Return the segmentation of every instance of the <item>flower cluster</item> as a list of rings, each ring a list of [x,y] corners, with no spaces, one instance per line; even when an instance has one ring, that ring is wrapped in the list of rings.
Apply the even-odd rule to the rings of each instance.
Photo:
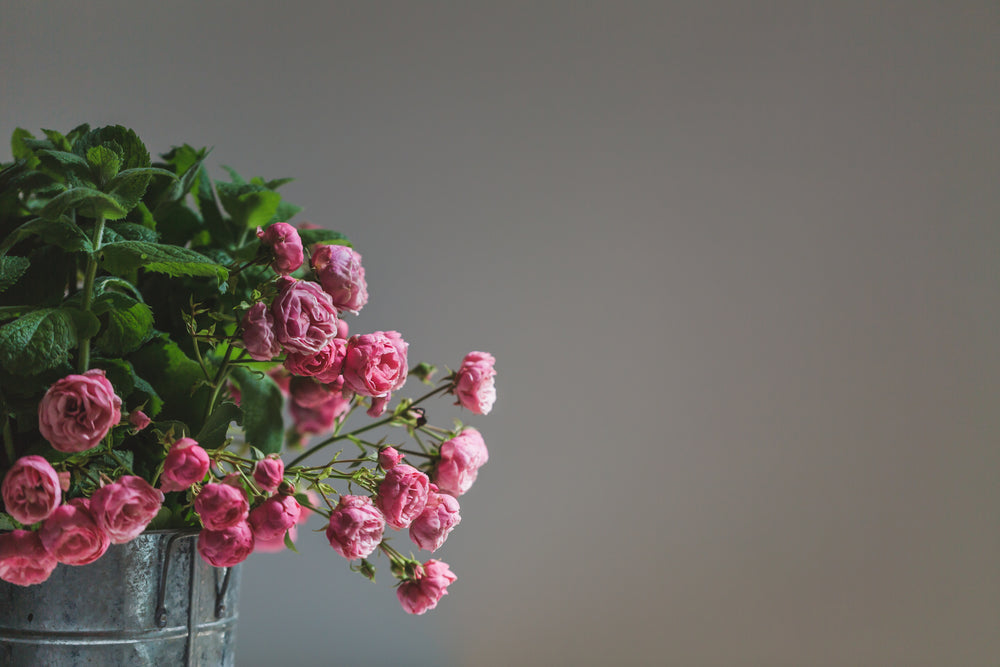
[[[18,129],[13,140],[16,162],[0,166],[0,195],[14,193],[0,209],[0,307],[16,306],[0,329],[0,432],[3,440],[0,580],[26,586],[44,582],[58,565],[84,566],[151,529],[196,531],[198,554],[213,567],[233,567],[253,553],[293,548],[300,527],[312,517],[322,517],[330,546],[358,572],[374,581],[374,556],[386,557],[403,610],[416,615],[434,608],[456,578],[445,562],[406,555],[392,542],[402,530],[414,549],[436,554],[461,521],[459,497],[469,490],[489,456],[481,432],[456,421],[450,429],[430,424],[425,401],[447,395],[472,415],[488,415],[496,400],[494,356],[475,350],[436,383],[434,366],[409,363],[409,344],[397,330],[351,334],[345,317],[359,314],[370,299],[362,257],[344,236],[304,222],[296,227],[287,221],[298,209],[281,201],[276,191],[285,180],[243,179],[230,169],[233,181],[210,184],[203,162],[208,151],[177,147],[154,165],[135,133],[119,126],[95,129],[82,126],[65,135],[47,129],[45,140]],[[432,387],[415,400],[396,396],[411,376]],[[371,421],[347,429],[352,413]],[[357,456],[346,459],[339,444],[358,448]],[[378,427],[387,433],[376,441],[370,433]],[[50,265],[69,268],[54,278]]]

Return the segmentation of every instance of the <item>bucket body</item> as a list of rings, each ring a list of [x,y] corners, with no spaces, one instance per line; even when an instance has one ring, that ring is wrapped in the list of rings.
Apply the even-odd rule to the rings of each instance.
[[[24,587],[0,581],[0,665],[53,667],[91,665],[104,667],[145,665],[234,666],[240,567],[214,568],[203,561],[195,549],[197,534],[168,531],[150,531],[123,545],[112,545],[102,557],[88,566],[59,565],[45,583]]]

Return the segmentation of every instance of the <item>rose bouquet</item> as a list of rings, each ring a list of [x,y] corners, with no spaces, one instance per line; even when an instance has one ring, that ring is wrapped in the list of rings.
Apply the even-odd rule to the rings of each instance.
[[[22,586],[43,582],[58,565],[79,566],[94,562],[113,544],[124,544],[150,529],[198,530],[197,551],[212,566],[229,567],[258,552],[294,548],[298,529],[308,516],[322,516],[330,546],[358,572],[374,580],[373,553],[386,557],[404,610],[418,615],[435,606],[455,578],[446,562],[421,560],[389,543],[393,532],[406,530],[414,548],[435,553],[460,521],[459,497],[468,490],[488,455],[481,433],[458,422],[447,428],[429,423],[424,402],[449,395],[474,415],[489,413],[495,400],[493,356],[473,351],[435,384],[433,365],[409,363],[407,342],[396,330],[350,334],[346,316],[364,308],[369,296],[362,259],[344,235],[307,223],[288,223],[301,210],[283,200],[277,189],[289,179],[247,181],[230,168],[228,181],[211,181],[203,163],[209,151],[177,146],[155,163],[134,131],[118,126],[91,129],[85,124],[65,134],[45,129],[41,138],[19,129],[12,136],[13,162],[0,165],[0,427],[3,439],[0,579]],[[411,376],[431,387],[422,397],[393,400]],[[347,418],[360,409],[369,420],[348,430]]]

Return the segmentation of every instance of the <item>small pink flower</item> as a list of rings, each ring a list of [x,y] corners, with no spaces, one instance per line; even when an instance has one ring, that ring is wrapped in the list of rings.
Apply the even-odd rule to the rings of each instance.
[[[277,339],[287,351],[306,355],[315,354],[327,346],[337,333],[337,311],[328,294],[316,283],[286,277],[279,279],[278,284],[280,292],[273,302],[270,311],[274,321],[274,332]]]
[[[129,422],[133,427],[135,431],[140,431],[146,428],[151,423],[151,419],[146,414],[140,410],[133,410],[129,416]]]
[[[379,331],[371,334],[355,335],[348,340],[343,367],[344,386],[359,395],[373,397],[389,397],[390,393],[402,387],[407,377],[407,355],[408,345],[397,331],[383,332]]]
[[[385,525],[385,520],[369,497],[344,495],[331,515],[326,534],[328,540],[336,552],[350,560],[367,557],[376,549],[381,541]]]
[[[295,497],[288,495],[276,495],[266,500],[250,512],[249,521],[256,539],[271,540],[282,538],[288,530],[295,526],[301,512],[301,508]]]
[[[482,436],[476,429],[466,428],[457,436],[443,443],[440,448],[440,458],[437,464],[434,481],[443,492],[457,497],[467,492],[476,480],[479,468],[488,461],[488,452]]]
[[[41,521],[51,515],[61,501],[62,495],[59,475],[47,460],[37,455],[19,457],[4,476],[0,490],[7,513],[22,524],[29,525]]]
[[[233,526],[248,519],[249,511],[249,502],[245,491],[237,486],[225,482],[206,484],[194,499],[194,507],[206,529],[213,531],[220,531]]]
[[[319,381],[324,383],[335,381],[340,375],[346,350],[346,339],[333,338],[325,348],[314,354],[302,354],[291,352],[287,354],[284,364],[285,368],[294,376],[314,377]]]
[[[141,534],[160,510],[164,499],[163,493],[153,487],[141,477],[133,476],[123,476],[118,480],[95,491],[90,500],[90,510],[98,525],[110,538],[112,544],[125,544]]]
[[[361,255],[347,246],[335,245],[318,245],[313,249],[311,263],[325,291],[330,294],[338,310],[357,314],[368,301],[368,294],[364,268],[361,263]]]
[[[376,501],[376,505],[382,512],[388,524],[397,529],[407,528],[423,510],[426,504],[429,490],[429,479],[424,473],[406,464],[400,464],[387,471],[384,479],[379,485]]]
[[[269,361],[281,353],[281,346],[275,335],[274,326],[274,318],[264,302],[256,302],[245,313],[241,322],[243,333],[242,339],[245,347],[252,358],[258,361]]]
[[[38,533],[25,530],[15,530],[11,532],[0,534],[0,579],[16,585],[25,586],[42,583],[49,577],[57,565],[57,560],[45,550]]]
[[[281,274],[288,274],[296,270],[303,264],[304,254],[302,242],[297,230],[292,225],[282,222],[271,224],[265,231],[258,228],[257,235],[261,240],[262,244],[270,248],[274,256],[271,266],[277,272]]]
[[[121,401],[102,369],[91,369],[81,375],[69,375],[59,380],[49,388],[39,404],[39,429],[42,435],[56,450],[66,453],[82,452],[98,445],[112,428],[121,421]]]
[[[58,472],[59,485],[62,492],[65,493],[69,491],[71,483],[71,473],[68,471]]]
[[[389,401],[389,397],[385,396],[381,397],[373,397],[371,400],[371,404],[366,413],[370,418],[378,418],[384,413]]]
[[[488,353],[474,351],[466,355],[457,373],[454,391],[459,403],[475,414],[485,415],[490,412],[496,399],[495,378],[496,372],[494,368],[495,358]]]
[[[110,537],[100,528],[89,509],[89,502],[83,499],[74,499],[56,509],[38,531],[45,550],[61,563],[78,566],[94,562],[106,552],[110,544]]]
[[[401,462],[404,457],[394,447],[387,447],[379,451],[378,457],[379,465],[386,471],[390,470]]]
[[[199,534],[197,544],[197,550],[204,560],[211,565],[217,567],[231,567],[245,560],[253,552],[255,545],[254,534],[249,524],[244,520],[219,530],[203,529]]]
[[[163,472],[160,481],[160,489],[165,492],[187,490],[194,484],[202,481],[208,472],[210,465],[210,459],[207,453],[195,440],[186,437],[174,442],[165,459]]]
[[[438,602],[447,592],[447,587],[457,579],[446,563],[432,559],[424,563],[416,578],[402,583],[397,589],[397,596],[403,608],[406,613],[420,615],[436,607]]]
[[[432,485],[425,508],[410,526],[409,533],[411,540],[421,549],[432,552],[436,551],[446,540],[449,534],[461,521],[459,503],[453,496],[436,493],[437,486]]]
[[[262,490],[269,492],[275,492],[283,480],[284,472],[284,464],[278,455],[274,454],[266,457],[256,462],[253,473],[253,477]]]

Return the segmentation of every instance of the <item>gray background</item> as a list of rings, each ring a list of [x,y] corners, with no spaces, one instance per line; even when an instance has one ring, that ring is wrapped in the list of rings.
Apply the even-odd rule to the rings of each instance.
[[[240,636],[240,665],[995,665],[1000,653],[1000,354],[1000,194],[1000,5],[994,2],[726,3],[202,3],[14,2],[0,1],[0,130],[119,123],[135,128],[155,153],[181,142],[214,146],[213,159],[252,175],[298,177],[284,192],[311,220],[346,232],[364,255],[372,298],[352,330],[399,329],[411,343],[411,357],[455,366],[468,349],[489,350],[499,358],[499,399],[493,415],[468,419],[485,433],[492,459],[462,503],[464,521],[440,553],[460,578],[436,611],[416,619],[400,612],[384,567],[375,587],[353,574],[317,533],[302,538],[303,555],[253,556],[246,569]],[[459,413],[436,406],[430,416],[444,422]]]

